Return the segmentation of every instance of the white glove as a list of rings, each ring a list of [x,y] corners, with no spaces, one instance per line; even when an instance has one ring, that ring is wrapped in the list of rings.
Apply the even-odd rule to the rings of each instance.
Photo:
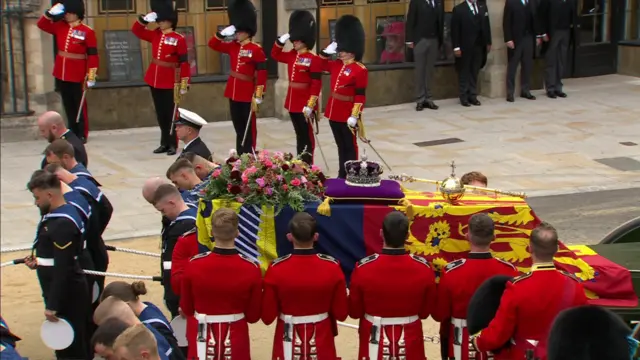
[[[90,88],[94,87],[96,83],[95,81],[87,81],[87,87]]]
[[[149,23],[156,22],[157,18],[158,17],[156,12],[151,12],[149,13],[143,17],[143,20]]]
[[[308,117],[309,116],[312,114],[313,110],[313,109],[307,106],[306,105],[303,109],[303,111],[304,115]]]
[[[262,98],[255,97],[254,100],[255,98],[255,103],[259,105],[262,103]]]
[[[349,127],[355,128],[357,125],[357,118],[350,116],[348,119],[347,123]]]
[[[234,24],[223,29],[220,33],[223,36],[230,36],[234,34],[235,34],[236,30]]]
[[[287,33],[282,35],[279,38],[279,42],[283,44],[288,40],[289,40],[290,36],[291,35]]]
[[[180,89],[180,94],[183,95],[187,94],[188,91],[185,89]]]
[[[65,8],[63,4],[59,3],[56,3],[49,11],[49,13],[54,16],[62,14],[65,12]]]
[[[326,54],[335,54],[338,46],[336,42],[333,42],[323,50]]]

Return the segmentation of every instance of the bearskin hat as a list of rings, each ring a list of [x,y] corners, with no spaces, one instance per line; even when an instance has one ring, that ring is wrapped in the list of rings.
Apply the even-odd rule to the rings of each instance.
[[[83,0],[65,0],[61,2],[64,6],[65,10],[66,13],[70,13],[75,14],[77,15],[79,19],[84,19],[85,13],[85,5]]]
[[[309,11],[303,10],[295,10],[291,15],[289,21],[289,29],[290,41],[301,41],[306,45],[309,50],[314,48],[316,40],[316,22],[313,15]]]
[[[157,14],[157,22],[162,21],[170,21],[174,30],[176,29],[178,22],[178,14],[175,8],[175,2],[171,0],[151,0],[151,10]]]
[[[237,32],[238,31],[247,32],[251,38],[256,35],[257,29],[257,14],[254,4],[249,0],[233,0],[228,7],[228,14],[231,25],[235,26]]]
[[[609,310],[598,306],[587,305],[566,310],[560,313],[556,318],[551,329],[547,346],[548,360],[630,360],[630,345],[627,339],[632,331],[618,316]]]
[[[364,54],[365,46],[365,35],[363,26],[359,19],[352,15],[343,15],[337,22],[335,26],[335,40],[337,44],[337,51],[342,52],[354,53],[356,61],[361,61]]]
[[[470,334],[475,334],[486,328],[494,317],[499,307],[501,298],[505,290],[507,282],[512,281],[511,277],[504,275],[498,275],[488,279],[480,285],[470,300],[467,311],[467,327]]]

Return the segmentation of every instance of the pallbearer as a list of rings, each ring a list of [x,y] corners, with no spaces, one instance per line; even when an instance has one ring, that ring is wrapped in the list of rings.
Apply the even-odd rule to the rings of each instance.
[[[310,120],[317,119],[317,101],[322,86],[321,82],[322,70],[322,59],[315,54],[311,52],[316,42],[316,23],[312,14],[304,10],[295,10],[289,18],[289,33],[280,36],[271,52],[271,56],[279,62],[288,64],[289,85],[284,107],[289,111],[296,135],[297,145],[297,153],[300,154],[304,151],[309,154],[302,155],[302,159],[309,164],[313,164],[313,154],[315,146],[313,131],[313,127],[309,125]],[[287,39],[293,43],[294,51],[282,51]]]
[[[252,42],[252,37],[256,35],[257,25],[257,16],[255,6],[248,0],[236,0],[228,6],[228,13],[231,24],[211,38],[208,45],[212,49],[221,53],[230,54],[231,68],[225,91],[224,96],[229,99],[230,113],[236,134],[236,149],[239,154],[250,153],[255,147],[257,135],[256,116],[263,98],[267,78],[266,63],[266,57],[262,48],[259,44]],[[235,34],[235,42],[223,42],[224,38]],[[242,146],[245,130],[247,130],[246,138]],[[250,121],[250,128],[247,129],[247,121]]]
[[[83,22],[85,11],[84,0],[65,0],[56,4],[40,18],[37,25],[42,30],[54,36],[57,43],[57,52],[54,65],[53,76],[57,79],[67,119],[68,128],[85,142],[88,135],[88,123],[86,101],[81,105],[84,90],[95,85],[97,71],[99,63],[97,48],[97,42],[94,30]],[[82,112],[77,123],[78,111]]]
[[[345,162],[349,160],[356,160],[358,156],[357,138],[355,134],[356,128],[362,128],[361,116],[365,101],[365,94],[368,81],[368,69],[360,62],[364,53],[364,29],[359,19],[352,15],[344,15],[336,22],[336,40],[321,52],[320,56],[324,59],[323,70],[331,72],[331,94],[324,114],[330,121],[330,125],[337,145],[339,158],[339,178],[346,178]],[[338,60],[330,60],[329,56],[338,52]]]
[[[141,15],[132,27],[132,32],[140,39],[152,43],[152,59],[145,76],[145,81],[150,87],[158,122],[161,132],[160,146],[152,152],[157,153],[167,153],[167,155],[176,155],[177,137],[171,134],[171,129],[176,112],[175,105],[188,90],[190,79],[190,68],[188,62],[188,54],[187,47],[184,37],[175,31],[178,20],[177,12],[174,8],[172,1],[160,0],[156,1],[152,0],[152,12],[144,16]],[[150,30],[146,28],[147,24],[157,22],[157,28]]]

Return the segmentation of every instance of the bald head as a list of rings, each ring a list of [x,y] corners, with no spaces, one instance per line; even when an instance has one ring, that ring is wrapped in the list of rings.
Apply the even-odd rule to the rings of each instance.
[[[99,326],[110,318],[116,318],[126,323],[131,326],[139,323],[138,318],[128,304],[123,301],[112,296],[109,296],[101,302],[94,312],[93,320],[95,324]]]
[[[169,184],[168,180],[158,177],[153,177],[148,179],[144,182],[142,190],[142,194],[144,198],[148,203],[153,204],[154,202],[154,198],[156,191],[161,185],[165,184]]]
[[[37,123],[41,137],[46,138],[49,142],[53,142],[56,139],[60,138],[67,130],[64,120],[60,114],[54,111],[49,111],[39,116]]]
[[[551,224],[543,222],[535,228],[531,233],[530,238],[530,246],[532,255],[537,262],[552,262],[555,255],[558,250],[558,234],[556,229]]]

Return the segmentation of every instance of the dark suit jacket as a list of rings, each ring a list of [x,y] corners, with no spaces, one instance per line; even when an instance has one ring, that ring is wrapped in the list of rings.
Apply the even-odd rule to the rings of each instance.
[[[479,15],[474,15],[466,1],[454,6],[451,22],[451,35],[453,48],[460,48],[462,52],[462,56],[465,56],[465,52],[471,50],[475,44],[476,34],[482,33],[482,44],[486,46],[492,44],[491,33],[491,29],[487,6],[483,3],[478,2],[477,4]]]
[[[525,27],[527,23],[528,11],[522,0],[506,0],[505,5],[503,19],[503,30],[505,43],[512,40],[515,44],[519,44],[526,31]],[[540,35],[542,35],[537,5],[534,1],[530,0],[529,4],[532,14],[532,19],[533,33],[531,34],[534,38]]]
[[[422,38],[426,31],[428,24],[428,13],[430,5],[428,4],[426,0],[411,0],[406,17],[405,42],[417,43]],[[439,45],[441,46],[443,42],[444,26],[444,8],[441,0],[434,0],[436,8],[435,7],[437,26],[437,37]]]
[[[555,27],[558,22],[559,18],[560,7],[562,4],[563,0],[541,0],[539,11],[541,33],[546,34],[551,38],[556,30]],[[576,34],[578,21],[577,8],[577,4],[576,0],[566,0],[571,5],[571,18],[570,22],[573,30],[574,39],[577,39]]]
[[[191,152],[204,158],[208,160],[211,160],[211,155],[212,155],[205,143],[202,141],[200,137],[198,137],[186,146],[184,147],[183,152]]]
[[[74,148],[74,156],[77,162],[82,164],[88,168],[88,156],[82,140],[76,136],[73,132],[69,130],[59,138],[67,140]],[[41,170],[48,164],[46,160],[46,154],[41,163]]]

